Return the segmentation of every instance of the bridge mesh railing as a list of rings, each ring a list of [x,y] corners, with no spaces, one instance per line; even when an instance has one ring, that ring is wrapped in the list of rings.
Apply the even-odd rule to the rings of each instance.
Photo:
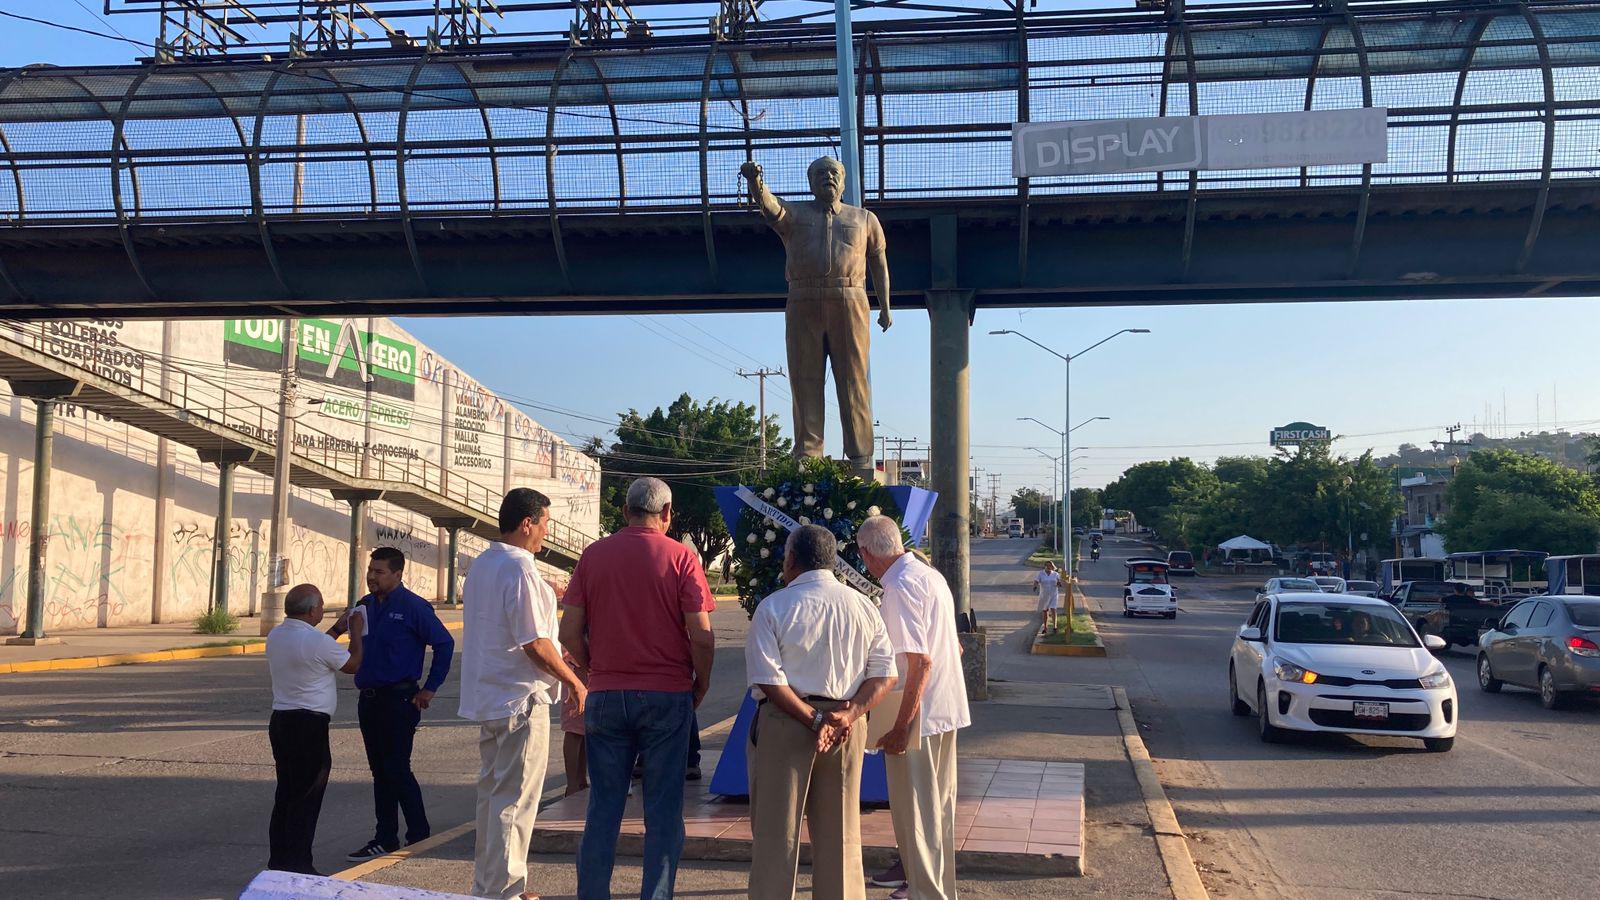
[[[757,29],[745,40],[616,49],[561,46],[443,53],[0,72],[0,223],[11,225],[214,220],[484,215],[721,209],[743,202],[736,169],[748,157],[762,163],[779,194],[803,194],[805,167],[815,156],[839,152],[833,49],[821,35],[766,38]],[[858,30],[856,48],[864,193],[870,203],[1129,192],[1342,188],[1369,182],[1361,165],[1200,173],[1177,172],[1038,178],[1024,185],[1010,174],[1012,122],[1387,106],[1391,157],[1370,169],[1370,184],[1453,184],[1600,176],[1600,6],[1581,2],[1535,2],[1518,5],[1437,2],[1351,5],[1349,13],[1314,5],[1274,4],[1270,15],[1242,4],[1167,14],[1051,13],[926,31],[882,21]]]

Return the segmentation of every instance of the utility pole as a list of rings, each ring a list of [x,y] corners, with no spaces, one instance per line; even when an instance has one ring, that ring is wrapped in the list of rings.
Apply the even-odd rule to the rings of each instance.
[[[283,340],[281,382],[273,489],[273,513],[269,536],[267,587],[262,599],[260,635],[267,635],[283,618],[283,606],[287,589],[287,562],[284,552],[287,542],[289,497],[290,493],[290,463],[295,446],[293,417],[291,412],[297,393],[297,369],[298,319],[286,318],[280,321]]]
[[[890,485],[898,485],[900,481],[901,469],[903,465],[904,449],[907,444],[917,444],[918,438],[891,438],[883,437],[884,444],[885,470]],[[887,445],[890,441],[896,443],[897,461],[893,472],[890,476],[887,456]]]
[[[1464,429],[1459,422],[1455,425],[1444,429],[1450,438],[1446,441],[1430,441],[1431,446],[1437,451],[1446,450],[1453,451],[1457,448],[1472,447],[1471,441],[1456,441],[1456,435]],[[1457,463],[1453,461],[1451,467],[1452,475],[1456,473]]]
[[[998,473],[988,473],[988,477],[990,482],[990,520],[997,537],[999,532],[998,523],[998,503],[997,488],[1002,476]]]
[[[765,408],[765,382],[767,378],[776,376],[780,377],[784,375],[782,368],[774,370],[764,367],[752,372],[747,372],[740,368],[737,373],[742,377],[758,379],[758,406],[759,424],[758,428],[760,444],[760,470],[764,475],[767,465],[767,442]]]

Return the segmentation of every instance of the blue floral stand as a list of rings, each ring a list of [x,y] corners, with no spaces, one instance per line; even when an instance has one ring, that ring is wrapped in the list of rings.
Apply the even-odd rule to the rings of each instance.
[[[758,705],[747,690],[709,786],[710,793],[725,796],[749,796],[747,752],[749,729]],[[918,487],[886,487],[902,516],[902,523],[911,536],[913,543],[920,543],[937,499],[936,493]],[[883,754],[866,754],[863,766],[860,800],[871,803],[885,803],[889,800]],[[736,495],[734,487],[716,487],[715,492],[719,507],[731,532],[737,532],[739,518],[746,506]]]

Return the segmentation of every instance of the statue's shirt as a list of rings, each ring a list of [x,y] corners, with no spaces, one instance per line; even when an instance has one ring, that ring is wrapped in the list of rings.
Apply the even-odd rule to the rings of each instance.
[[[859,207],[836,203],[832,209],[822,208],[815,202],[786,202],[780,199],[778,214],[768,219],[770,225],[781,237],[787,252],[786,278],[792,289],[865,288],[868,256],[882,256],[885,252],[885,241],[881,224],[874,214]]]

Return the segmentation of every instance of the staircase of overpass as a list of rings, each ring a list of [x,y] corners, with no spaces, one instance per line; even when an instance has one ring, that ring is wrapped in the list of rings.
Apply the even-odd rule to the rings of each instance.
[[[0,327],[0,374],[20,396],[49,395],[194,449],[207,461],[226,459],[271,476],[280,449],[275,436],[277,409],[210,376],[164,359],[151,359],[151,376],[140,375],[134,385],[123,384],[48,352],[43,330],[37,326],[9,324]],[[289,463],[293,485],[369,500],[383,500],[428,518],[441,527],[464,530],[491,541],[500,537],[497,514],[502,494],[422,457],[373,453],[349,441],[296,422],[296,446]],[[592,537],[554,520],[539,559],[570,571]]]
[[[739,163],[756,158],[779,194],[803,195],[806,163],[838,150],[835,57],[830,15],[773,15],[778,3],[727,2],[710,29],[670,19],[672,0],[615,5],[573,0],[580,27],[558,36],[482,29],[419,40],[374,25],[369,38],[317,43],[172,43],[139,65],[0,69],[0,314],[21,318],[93,314],[154,317],[215,315],[220,303],[264,315],[775,311],[784,304],[782,247],[740,197]],[[1062,0],[1007,5],[860,0],[853,36],[864,197],[886,226],[897,304],[919,307],[932,289],[970,291],[974,307],[1594,294],[1600,279],[1600,4],[1589,0],[1234,0],[1222,3],[1106,0],[1119,8],[1080,9]],[[1387,108],[1389,160],[1375,164],[1212,172],[1179,171],[1017,178],[1011,172],[1013,122],[1305,111],[1355,107]],[[656,26],[601,21],[600,6]],[[398,10],[429,5],[378,0],[364,6]]]

